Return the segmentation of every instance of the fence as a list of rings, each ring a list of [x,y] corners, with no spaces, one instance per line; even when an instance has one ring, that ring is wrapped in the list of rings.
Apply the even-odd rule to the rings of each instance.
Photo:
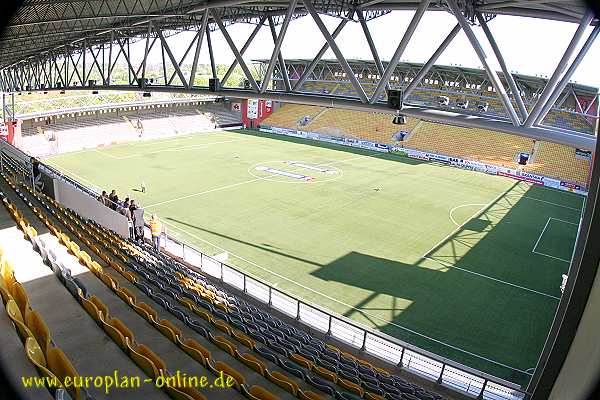
[[[295,319],[309,327],[378,358],[447,387],[481,399],[500,400],[508,400],[527,399],[527,394],[516,385],[438,356],[389,336],[372,330],[342,316],[336,315],[320,307],[308,304],[301,300],[272,287],[267,283],[252,277],[233,267],[217,260],[166,234],[161,241],[165,251],[182,259],[202,272],[215,278],[227,285],[243,292],[267,306]],[[151,236],[147,226],[145,236]]]
[[[224,284],[243,292],[259,301],[268,307],[277,310],[311,328],[348,345],[441,385],[480,399],[499,400],[520,400],[528,398],[528,394],[517,385],[436,355],[379,332],[370,329],[342,316],[333,313],[315,305],[310,305],[299,299],[274,288],[267,283],[252,277],[233,267],[217,260],[172,237],[165,235],[162,244],[165,251],[183,260],[204,273],[217,279]],[[57,178],[64,179],[95,198],[98,194],[71,178],[50,167],[44,166],[55,174]],[[150,237],[149,227],[145,226],[145,236]],[[4,157],[9,154],[2,152]],[[27,155],[18,150],[21,155]]]

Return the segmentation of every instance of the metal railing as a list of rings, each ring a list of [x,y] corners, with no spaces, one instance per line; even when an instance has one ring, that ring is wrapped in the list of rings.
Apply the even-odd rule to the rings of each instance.
[[[103,104],[86,105],[72,108],[63,108],[17,115],[18,119],[26,120],[36,118],[42,118],[59,115],[83,112],[110,110],[128,111],[128,109],[136,109],[141,107],[156,106],[185,105],[192,104],[209,103],[214,101],[218,97],[214,96],[201,96],[203,97],[164,99],[158,99],[145,101],[141,100],[128,102]]]
[[[267,307],[278,311],[300,322],[310,328],[409,372],[423,377],[440,385],[479,399],[500,400],[519,400],[526,399],[530,396],[517,385],[434,354],[375,330],[318,306],[304,301],[275,288],[268,283],[249,275],[230,265],[225,264],[206,254],[170,236],[163,234],[162,246],[166,252],[183,260],[187,263],[205,274],[215,278],[224,284],[240,291],[262,303]],[[44,165],[44,167],[55,174],[58,179],[64,179],[96,199],[98,195],[93,190],[51,167]],[[26,157],[27,155],[10,144],[9,147]],[[150,237],[149,227],[145,226],[145,236]],[[8,156],[7,152],[2,152],[2,156]]]
[[[183,260],[205,274],[217,279],[222,283],[243,292],[267,306],[288,316],[319,332],[412,373],[422,376],[441,385],[477,398],[495,400],[514,400],[527,398],[527,394],[517,385],[433,354],[380,332],[375,331],[347,318],[293,296],[273,287],[268,283],[249,275],[230,265],[224,263],[170,236],[163,234],[162,246],[166,252]],[[147,226],[145,235],[149,237],[149,230]]]

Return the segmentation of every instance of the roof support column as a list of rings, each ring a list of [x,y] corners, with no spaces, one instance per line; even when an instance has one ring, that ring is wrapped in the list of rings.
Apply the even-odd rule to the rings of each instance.
[[[291,0],[286,14],[280,30],[279,34],[276,38],[274,49],[265,74],[260,90],[260,93],[264,93],[268,86],[270,80],[277,60],[282,61],[283,57],[280,57],[280,50],[292,16],[297,4],[297,0]],[[272,33],[274,33],[274,29],[272,17],[269,17],[269,23]],[[285,63],[280,62],[281,65]]]
[[[524,127],[531,127],[539,118],[546,104],[552,93],[558,84],[559,79],[566,68],[569,61],[584,33],[586,28],[590,23],[593,17],[593,13],[590,9],[582,19],[575,33],[557,66],[553,74],[547,83],[540,96],[524,123]]]
[[[452,41],[461,29],[460,24],[457,24],[448,35],[432,55],[428,61],[423,65],[417,74],[410,83],[404,91],[403,98],[407,98],[426,75],[442,53]]]
[[[455,0],[448,0],[448,4],[458,22],[461,26],[464,33],[465,33],[484,68],[493,86],[501,100],[508,115],[514,126],[520,125],[520,121],[515,111],[504,87],[495,70],[489,65],[488,58],[480,44],[471,27],[471,26],[462,13]]]
[[[355,75],[353,71],[341,52],[335,41],[330,35],[311,1],[312,0],[303,0],[306,8],[328,43],[330,48],[335,54],[338,61],[344,70],[362,102],[367,103],[368,99],[361,85]],[[430,0],[426,0],[427,4]]]
[[[329,42],[326,42],[322,47],[306,69],[304,71],[294,86],[292,92],[298,90],[307,79],[310,74],[312,73],[324,54],[329,48]],[[341,31],[348,21],[348,19],[343,19],[333,32],[331,36],[334,41]]]
[[[291,87],[288,72],[283,55],[280,50],[278,53],[278,60],[280,72],[282,76],[286,92],[291,92]],[[268,18],[271,34],[276,45],[278,39],[273,19],[270,15]],[[281,32],[280,35],[281,37]]]
[[[196,46],[190,77],[188,84],[188,87],[194,87],[195,74],[196,75],[199,56],[203,42],[205,33],[207,29],[208,23],[209,13],[208,9],[204,11],[201,23],[201,27],[198,31],[198,40]]]
[[[253,89],[257,92],[259,91],[259,88],[247,65],[244,60],[227,31],[219,16],[212,10],[210,12],[214,20],[217,24],[234,55],[236,59]],[[209,37],[207,29],[207,40]]]
[[[370,105],[374,103],[378,100],[390,78],[395,70],[402,55],[414,33],[423,15],[427,9],[430,3],[430,0],[423,0],[419,5],[400,42],[394,54],[388,64],[386,69],[381,77],[375,90],[369,101]]]
[[[358,9],[356,12],[365,37],[366,39],[373,57],[374,62],[380,77],[384,75],[384,70],[383,65],[379,56],[375,45],[364,17],[362,10]],[[390,82],[386,83],[386,88],[389,88],[389,83]]]
[[[570,79],[594,42],[600,32],[600,25],[596,25],[586,41],[558,84],[544,105],[540,113],[538,119],[534,122],[539,123],[542,121],[567,85]],[[576,102],[581,109],[577,96],[573,92]]]
[[[247,49],[266,20],[266,16],[263,16],[253,31],[240,51],[240,54],[243,55]],[[224,86],[226,82],[238,64],[237,58],[235,59],[232,64],[229,68],[221,81],[221,85]]]
[[[505,79],[511,91],[514,98],[522,120],[527,119],[527,111],[519,90],[512,75],[509,71],[498,46],[486,22],[481,13],[477,12],[476,16],[490,44],[503,73]]]

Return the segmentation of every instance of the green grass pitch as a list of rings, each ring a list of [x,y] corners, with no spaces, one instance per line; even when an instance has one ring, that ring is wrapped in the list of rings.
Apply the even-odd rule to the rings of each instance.
[[[568,269],[584,197],[504,178],[412,159],[291,138],[248,132],[217,132],[130,143],[60,155],[47,161],[87,185],[108,190],[116,188],[121,198],[129,195],[163,220],[169,233],[210,254],[229,252],[228,263],[275,285],[280,289],[430,351],[503,378],[522,383],[527,379],[519,371],[534,368],[557,307],[562,274]],[[137,192],[143,180],[148,186],[147,194]],[[314,178],[305,182],[298,175]]]

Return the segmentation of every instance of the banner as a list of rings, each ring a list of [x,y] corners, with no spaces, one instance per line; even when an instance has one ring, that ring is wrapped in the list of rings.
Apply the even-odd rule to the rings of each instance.
[[[590,151],[583,150],[579,149],[575,149],[575,156],[581,158],[589,160],[593,159],[592,158],[592,152]]]
[[[288,128],[261,126],[260,130],[261,132],[278,134],[297,137],[360,148],[380,152],[388,152],[419,160],[440,162],[464,169],[486,173],[492,175],[498,175],[562,190],[570,191],[580,194],[587,195],[587,191],[583,187],[556,179],[530,173],[500,166],[487,164],[481,162],[454,157],[407,148],[351,138],[347,138],[313,132],[302,131]]]
[[[247,102],[247,118],[250,119],[257,119],[258,117],[258,111],[259,101],[255,99],[248,99]]]

